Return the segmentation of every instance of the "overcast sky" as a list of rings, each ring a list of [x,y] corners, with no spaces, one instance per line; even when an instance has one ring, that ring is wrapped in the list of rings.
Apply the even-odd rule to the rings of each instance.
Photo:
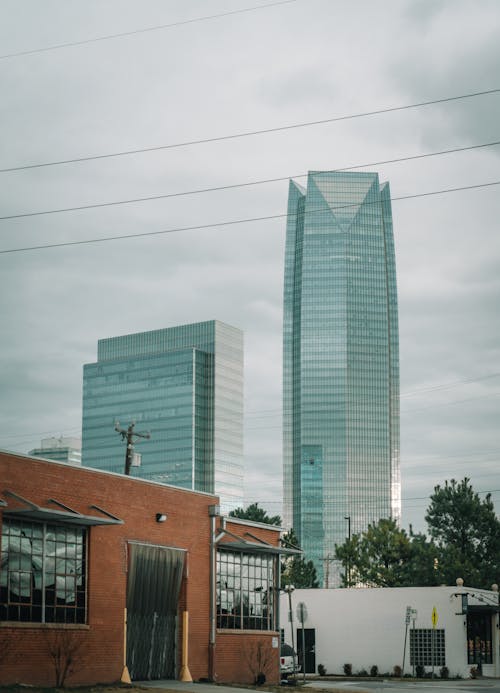
[[[2,169],[175,144],[370,112],[500,88],[500,3],[496,0],[301,0],[279,4],[258,0],[0,0],[0,56],[171,24],[176,26],[51,50],[0,58],[0,165]],[[95,361],[97,339],[216,318],[245,330],[245,499],[281,514],[281,365],[282,295],[285,222],[282,218],[106,242],[0,254],[2,336],[0,448],[27,452],[50,435],[81,435],[82,364]],[[393,198],[500,181],[500,145],[391,164],[376,162],[500,141],[500,92],[454,101],[258,135],[69,164],[0,172],[1,217],[190,191],[274,178],[282,181],[144,202],[0,220],[0,250],[158,231],[285,214],[288,176],[298,178],[308,171],[363,166],[390,181]],[[402,479],[403,525],[423,529],[427,500],[435,484],[467,475],[480,493],[490,491],[499,510],[500,405],[500,185],[393,202],[400,322]]]

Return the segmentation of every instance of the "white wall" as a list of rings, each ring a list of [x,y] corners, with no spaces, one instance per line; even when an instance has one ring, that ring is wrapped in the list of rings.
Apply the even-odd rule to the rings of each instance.
[[[498,593],[463,587],[422,587],[418,588],[317,589],[295,590],[292,595],[295,630],[300,626],[296,617],[296,605],[303,601],[307,607],[308,617],[304,627],[315,629],[316,645],[316,668],[321,662],[329,674],[343,674],[343,663],[352,663],[353,674],[364,668],[369,672],[372,665],[377,665],[380,673],[392,673],[395,665],[402,666],[405,634],[405,618],[407,605],[417,609],[416,628],[432,628],[432,611],[435,606],[439,617],[436,627],[445,629],[446,664],[451,676],[459,675],[465,678],[470,677],[470,666],[467,662],[466,617],[458,614],[462,610],[461,598],[453,595],[465,592],[469,593],[469,604],[494,604],[498,597]],[[493,629],[494,664],[483,666],[483,675],[500,676],[499,655],[498,614]],[[288,598],[286,594],[280,597],[281,626],[285,632],[285,641],[290,643],[290,624],[288,620]],[[408,633],[404,672],[411,674]],[[438,676],[440,666],[434,670]]]

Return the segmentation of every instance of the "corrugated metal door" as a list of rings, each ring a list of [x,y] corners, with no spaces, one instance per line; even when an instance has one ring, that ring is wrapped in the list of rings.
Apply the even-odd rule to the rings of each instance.
[[[176,640],[178,601],[182,578],[185,552],[176,549],[138,544],[130,544],[130,560],[127,593],[127,665],[132,680],[147,680],[176,678]]]

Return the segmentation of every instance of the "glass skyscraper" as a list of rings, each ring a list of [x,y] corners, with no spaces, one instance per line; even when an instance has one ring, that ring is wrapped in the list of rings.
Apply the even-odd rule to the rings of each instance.
[[[82,465],[122,473],[125,467],[125,445],[114,428],[116,420],[125,428],[133,421],[137,432],[152,432],[149,440],[139,439],[134,451],[139,454],[132,463],[131,474],[137,476],[186,488],[218,494],[225,511],[241,506],[243,498],[243,332],[217,320],[98,340],[98,362],[84,365],[83,383]]]
[[[290,180],[285,258],[283,359],[284,513],[285,524],[294,528],[308,559],[312,559],[325,587],[338,583],[338,570],[333,562],[335,546],[344,542],[348,534],[363,531],[368,524],[389,517],[400,520],[401,510],[399,434],[399,350],[396,275],[389,183],[380,184],[377,173],[359,172],[309,172],[306,190]]]

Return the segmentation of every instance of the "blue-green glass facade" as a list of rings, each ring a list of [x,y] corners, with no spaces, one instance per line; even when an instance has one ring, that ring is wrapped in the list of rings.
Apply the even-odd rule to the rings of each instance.
[[[306,190],[290,180],[285,258],[283,363],[284,511],[285,524],[294,527],[307,558],[313,559],[320,579],[334,555],[335,546],[346,539],[349,526],[352,533],[364,530],[368,524],[386,517],[401,518],[399,431],[399,342],[395,261],[389,184],[380,184],[377,173],[309,172]],[[332,565],[330,586],[336,581]]]
[[[125,447],[114,426],[116,420],[125,428],[134,420],[136,432],[151,431],[150,440],[139,440],[134,450],[141,455],[141,465],[130,468],[132,475],[195,490],[219,494],[223,510],[229,510],[242,505],[243,493],[243,335],[240,330],[218,321],[210,321],[100,340],[98,344],[98,361],[84,366],[83,381],[82,464],[86,466],[122,473],[124,469]]]

